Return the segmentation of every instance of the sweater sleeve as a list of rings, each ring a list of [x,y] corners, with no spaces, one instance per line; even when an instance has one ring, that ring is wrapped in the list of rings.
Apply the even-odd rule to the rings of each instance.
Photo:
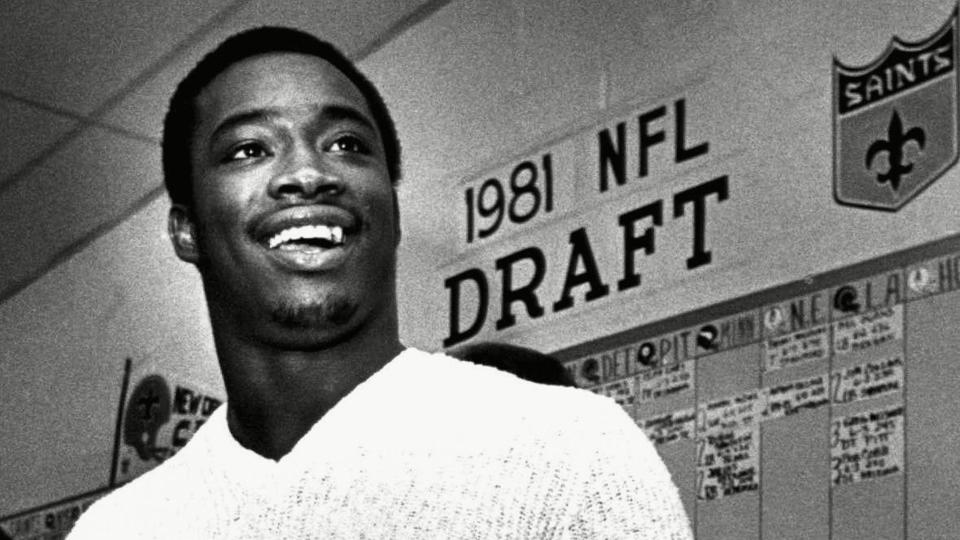
[[[586,460],[578,487],[580,505],[566,527],[565,537],[573,539],[604,538],[611,539],[618,538],[672,540],[693,540],[693,535],[677,489],[665,465],[653,445],[622,409],[612,402],[603,408],[599,420],[599,433],[594,434],[596,441],[580,456]]]

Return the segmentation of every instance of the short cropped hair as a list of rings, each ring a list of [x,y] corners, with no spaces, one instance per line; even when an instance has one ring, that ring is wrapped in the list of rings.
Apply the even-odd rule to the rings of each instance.
[[[572,376],[559,360],[549,355],[530,348],[505,343],[489,342],[482,342],[467,345],[449,354],[453,356],[476,364],[490,366],[513,374],[522,379],[542,384],[573,387],[577,386]]]
[[[217,76],[234,64],[251,57],[264,54],[290,52],[316,56],[330,63],[345,75],[359,90],[365,99],[382,138],[389,178],[392,184],[396,185],[401,176],[400,145],[393,120],[382,97],[376,88],[341,51],[331,44],[303,31],[290,28],[265,26],[247,30],[231,36],[200,60],[179,84],[170,101],[164,124],[162,147],[162,162],[165,186],[172,202],[190,207],[193,202],[191,159],[191,144],[197,119],[196,98]]]

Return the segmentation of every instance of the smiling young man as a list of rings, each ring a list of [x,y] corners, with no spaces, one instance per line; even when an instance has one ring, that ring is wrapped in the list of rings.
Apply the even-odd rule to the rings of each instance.
[[[168,112],[163,143],[165,181],[172,200],[168,229],[177,256],[197,267],[204,286],[219,361],[228,398],[184,448],[164,464],[105,497],[83,515],[70,538],[692,538],[678,494],[654,448],[618,406],[606,398],[571,388],[533,384],[498,370],[404,347],[398,337],[395,273],[400,227],[395,187],[400,175],[400,149],[393,124],[378,91],[334,47],[293,29],[261,28],[233,36],[200,62],[177,89]]]

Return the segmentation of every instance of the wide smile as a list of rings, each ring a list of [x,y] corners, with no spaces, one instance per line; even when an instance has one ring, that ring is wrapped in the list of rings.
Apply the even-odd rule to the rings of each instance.
[[[344,233],[342,227],[335,225],[318,224],[289,227],[284,229],[270,237],[267,242],[268,249],[278,249],[285,250],[317,248],[324,249],[342,246],[344,242]]]
[[[338,208],[322,207],[300,207],[280,212],[268,218],[258,227],[255,235],[259,245],[265,249],[271,260],[289,269],[302,272],[312,272],[330,270],[342,265],[346,259],[352,244],[356,242],[359,231],[358,220],[351,214]]]

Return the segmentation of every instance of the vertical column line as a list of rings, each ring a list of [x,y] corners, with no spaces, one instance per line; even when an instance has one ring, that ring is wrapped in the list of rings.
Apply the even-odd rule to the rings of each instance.
[[[907,346],[909,333],[908,302],[909,291],[908,280],[908,267],[904,266],[900,268],[901,276],[901,283],[903,288],[902,307],[902,342],[903,386],[902,390],[903,412],[903,445],[902,449],[903,469],[903,538],[907,540],[909,511],[908,498],[908,449],[909,431],[908,426],[909,410],[907,406],[909,370],[909,362],[907,352]]]
[[[694,474],[693,478],[694,488],[694,509],[692,522],[694,537],[698,537],[699,499],[699,491],[700,465],[698,461],[700,440],[699,415],[699,390],[701,383],[701,371],[700,367],[701,355],[695,355],[694,376],[694,435],[694,445],[693,449],[694,465]]]
[[[758,535],[759,540],[763,540],[763,524],[764,464],[763,444],[764,432],[762,418],[756,418],[758,438],[757,444],[758,466],[757,474],[758,478]],[[761,338],[758,344],[757,352],[758,368],[757,380],[758,396],[763,392],[764,357],[765,331],[763,306],[758,308],[757,315],[761,333]]]
[[[831,307],[828,312],[828,360],[827,373],[828,411],[826,424],[827,434],[827,446],[826,450],[828,491],[827,496],[828,538],[833,540],[833,495],[834,487],[833,482],[831,449],[832,451],[831,429],[834,418],[834,397],[833,380],[835,349],[835,335],[834,312],[835,308],[831,301]],[[833,291],[834,296],[837,291]]]

